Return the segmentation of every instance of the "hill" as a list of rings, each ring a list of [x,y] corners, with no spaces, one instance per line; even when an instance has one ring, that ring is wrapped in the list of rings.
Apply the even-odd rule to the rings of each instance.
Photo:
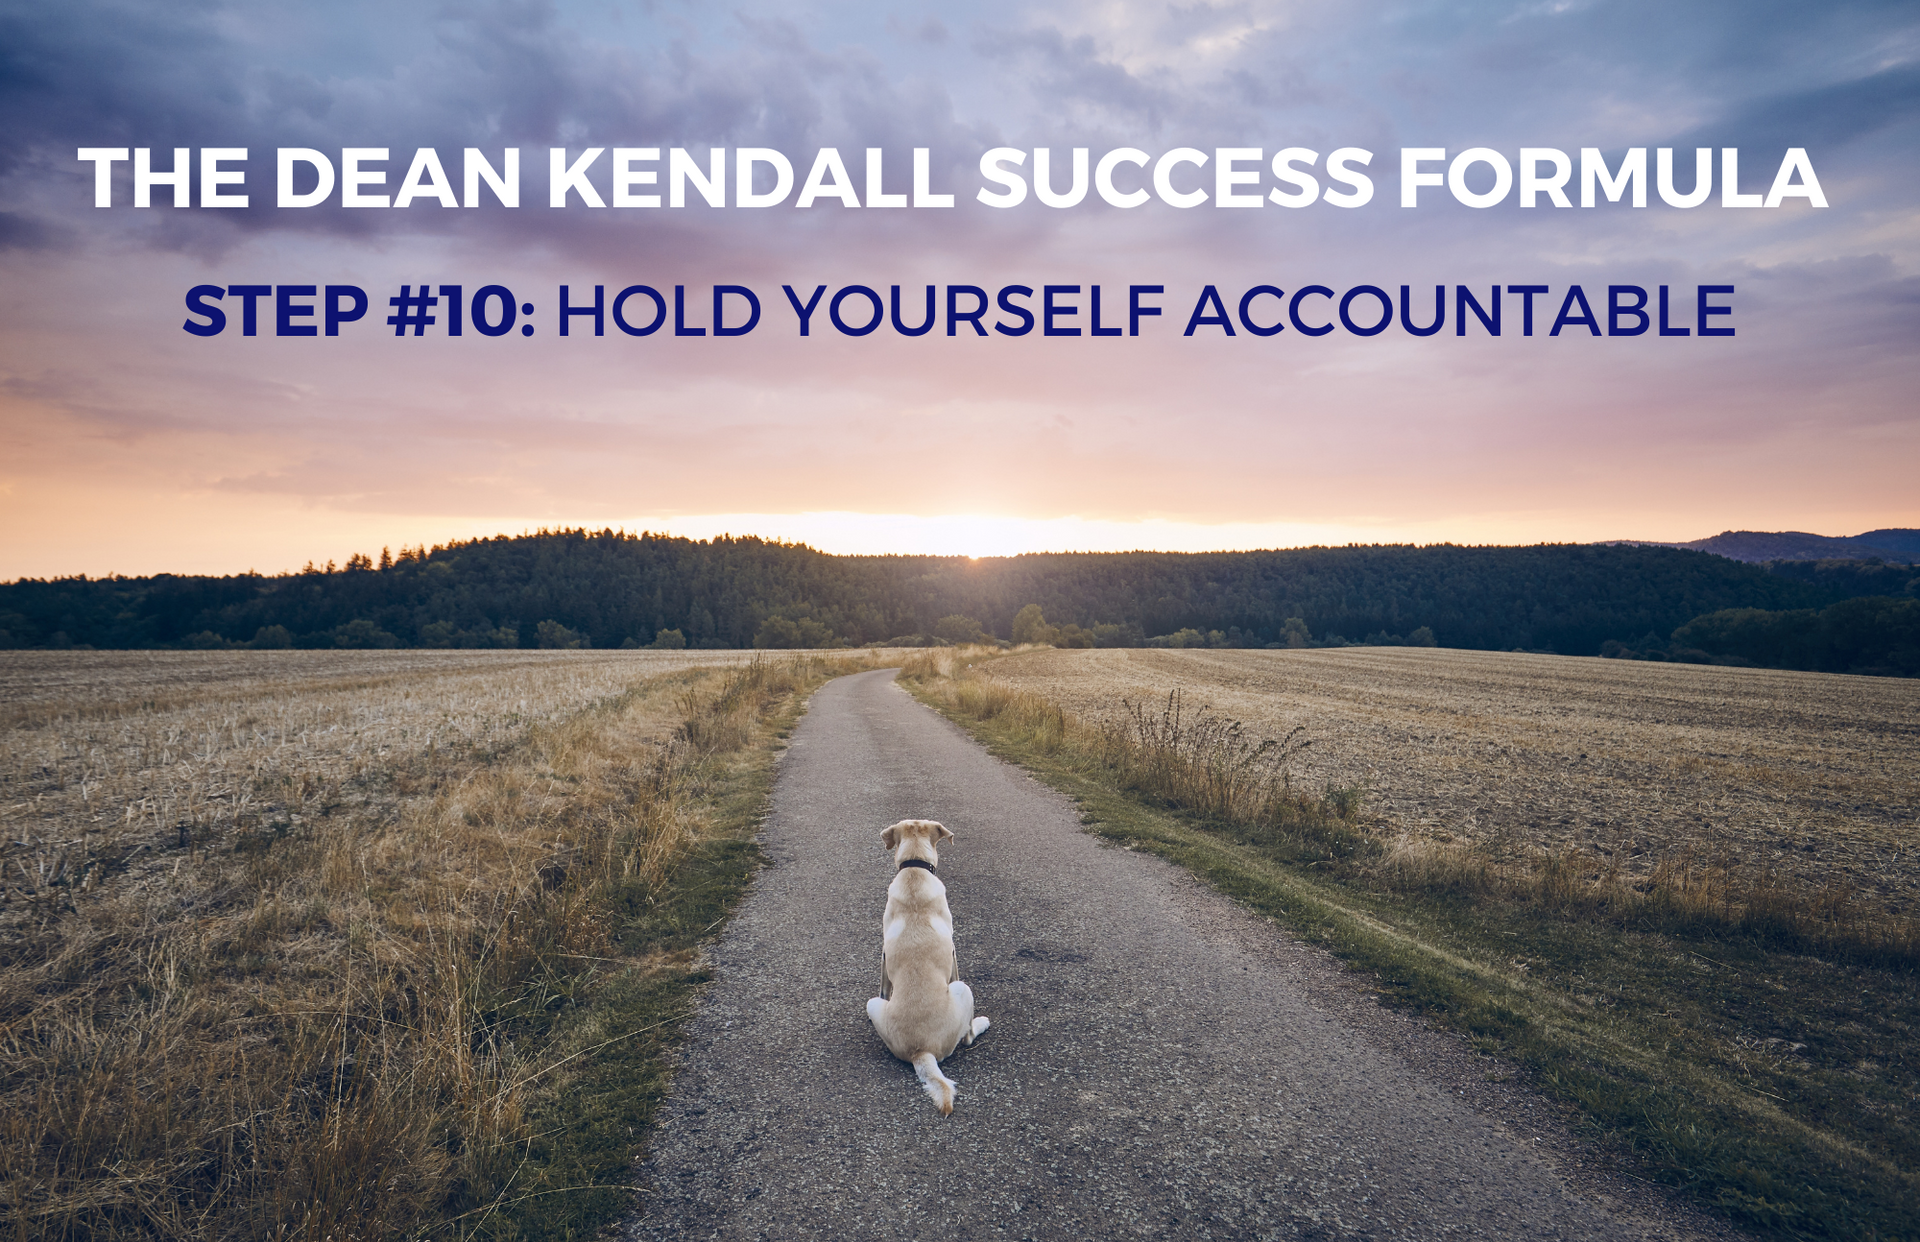
[[[1760,563],[1779,560],[1872,559],[1908,564],[1920,562],[1920,530],[1908,528],[1884,528],[1849,537],[1827,536],[1795,531],[1778,532],[1726,531],[1711,537],[1680,543],[1647,543],[1639,546],[1677,547],[1707,552],[1745,562]]]
[[[1627,545],[1488,547],[1375,545],[1231,553],[1061,553],[998,558],[838,556],[750,537],[695,541],[645,533],[563,530],[413,549],[285,575],[28,580],[0,585],[0,646],[172,647],[226,645],[328,647],[634,646],[663,641],[705,647],[858,644],[933,633],[944,618],[970,618],[993,635],[1010,638],[1014,615],[1037,604],[1051,624],[1083,626],[1086,640],[1118,647],[1188,630],[1216,645],[1257,646],[1301,640],[1297,617],[1317,642],[1396,642],[1425,626],[1442,646],[1594,654],[1609,640],[1638,647],[1701,615],[1728,609],[1815,610],[1856,595],[1916,595],[1918,578],[1906,568],[1851,561],[1760,567],[1689,549]]]

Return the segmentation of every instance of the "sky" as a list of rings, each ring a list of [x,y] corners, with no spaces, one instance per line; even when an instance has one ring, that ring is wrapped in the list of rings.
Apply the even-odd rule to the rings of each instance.
[[[362,551],[561,526],[769,536],[841,553],[1244,548],[1361,542],[1687,540],[1734,528],[1848,534],[1920,521],[1920,9],[1910,3],[997,3],[264,3],[0,2],[0,577],[288,570]],[[465,148],[521,151],[521,205],[370,207],[276,205],[276,150],[374,148],[392,196],[420,147],[437,152],[458,195]],[[642,208],[613,206],[612,150],[680,147],[693,156],[769,147],[795,167],[781,204]],[[1145,152],[1149,166],[1119,165],[1115,193],[1152,185],[1163,154],[1193,149],[1145,204],[985,205],[981,155],[996,148],[1049,153],[1053,190],[1069,187],[1075,150]],[[1568,209],[1539,194],[1473,208],[1442,183],[1403,207],[1401,150],[1443,149],[1419,171],[1444,175],[1463,150],[1559,149],[1572,161]],[[1102,324],[1125,324],[1131,286],[1160,286],[1137,336],[946,333],[945,298],[952,285],[1062,291],[1057,326],[1090,327],[1091,286],[1102,288]],[[590,316],[557,328],[560,285],[574,304],[640,284],[683,299],[686,326],[710,325],[714,285],[753,289],[762,317],[745,336],[591,334]],[[168,168],[175,149],[243,148],[245,208],[175,207],[165,186],[136,208],[130,160],[113,163],[106,209],[81,148],[145,148]],[[192,288],[358,286],[370,308],[334,336],[278,336],[271,295],[250,338],[230,293],[217,336],[185,331]],[[1657,192],[1656,151],[1672,147],[1683,192],[1698,148],[1739,151],[1738,192],[1765,195],[1789,149],[1803,150],[1827,205],[1788,195],[1773,209],[1724,206],[1722,162],[1705,203],[1674,208]],[[821,148],[838,151],[863,202],[869,147],[883,152],[882,193],[908,193],[917,148],[950,208],[796,205]],[[1722,285],[1734,336],[1605,335],[1614,285],[1671,289],[1673,324],[1697,329],[1697,288]],[[1325,192],[1336,149],[1372,151],[1364,206],[1278,204],[1272,157],[1297,146]],[[901,294],[910,327],[934,285],[942,316],[925,336],[834,329],[827,302],[851,284]],[[1416,325],[1446,287],[1443,329],[1358,335],[1337,322],[1338,298],[1363,285],[1409,294]],[[461,285],[466,331],[395,335],[389,298],[421,284]],[[1646,148],[1646,201],[1579,205],[1583,148],[1609,161]],[[549,149],[605,149],[586,177],[608,207],[549,206]],[[1459,286],[1506,289],[1501,335],[1455,329]],[[471,298],[492,285],[537,308],[498,337],[473,330]],[[1258,151],[1234,164],[1258,209],[1219,208],[1221,150]],[[1572,285],[1596,308],[1596,326],[1548,330]],[[803,337],[782,286],[827,290]],[[1247,290],[1315,287],[1296,326],[1279,299]],[[1486,162],[1462,171],[1465,198],[1494,189]],[[1516,285],[1546,285],[1524,336]],[[1188,324],[1211,285],[1227,322]],[[1369,328],[1379,304],[1359,293],[1349,317]],[[852,328],[869,312],[857,292],[842,307]]]

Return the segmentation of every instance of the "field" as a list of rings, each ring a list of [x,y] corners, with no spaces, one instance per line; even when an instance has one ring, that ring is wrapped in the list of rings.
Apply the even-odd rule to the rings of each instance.
[[[1920,962],[1914,857],[1920,682],[1461,651],[1373,648],[1275,651],[1112,650],[933,653],[909,661],[902,677],[918,695],[1080,803],[1089,830],[1123,847],[1161,854],[1347,961],[1385,1001],[1415,1008],[1468,1037],[1496,1077],[1518,1071],[1634,1175],[1671,1184],[1751,1230],[1775,1238],[1908,1239],[1920,1237]]]
[[[874,658],[759,660],[744,652],[0,652],[0,1235],[18,1238],[585,1237],[622,1209],[627,1163],[663,1086],[662,1054],[703,977],[695,950],[754,868],[752,836],[779,743],[811,686]],[[1384,996],[1425,1009],[1519,1067],[1640,1168],[1777,1237],[1910,1238],[1920,1196],[1920,1004],[1914,935],[1920,684],[1908,681],[1416,649],[1190,651],[1038,650],[913,656],[908,681],[996,748],[1082,800],[1092,832],[1170,857],[1371,973]]]
[[[1644,880],[1661,861],[1686,855],[1756,877],[1764,871],[1809,892],[1841,892],[1885,915],[1911,917],[1920,901],[1920,681],[1401,647],[1291,651],[1037,651],[992,663],[994,680],[1041,694],[1089,722],[1118,721],[1126,699],[1157,709],[1178,689],[1189,711],[1208,706],[1260,736],[1278,737],[1301,725],[1310,744],[1292,765],[1303,789],[1356,788],[1387,832],[1433,842],[1472,844],[1496,854],[1577,849],[1596,867],[1618,862],[1628,876]]]
[[[406,793],[406,782],[360,780],[373,773],[406,772],[444,754],[466,758],[508,750],[538,725],[555,723],[644,681],[693,667],[745,660],[741,653],[626,652],[157,652],[0,652],[0,861],[8,898],[0,936],[17,937],[32,903],[15,901],[67,886],[86,892],[114,873],[149,873],[167,848],[237,833],[291,830],[322,811],[368,814]],[[674,727],[670,704],[663,704],[651,725],[658,741]],[[124,893],[139,880],[120,875],[114,886]]]
[[[657,1054],[700,979],[692,947],[753,869],[751,835],[775,743],[805,689],[833,671],[821,660],[754,661],[750,652],[0,653],[0,1236],[25,1238],[516,1237],[584,1230],[622,1205],[614,1190],[660,1085]]]

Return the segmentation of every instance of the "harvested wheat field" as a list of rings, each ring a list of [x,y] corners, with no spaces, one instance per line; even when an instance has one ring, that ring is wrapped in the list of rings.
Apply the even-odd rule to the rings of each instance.
[[[1123,699],[1158,710],[1177,689],[1188,713],[1204,707],[1244,723],[1250,733],[1278,738],[1300,725],[1311,744],[1293,764],[1294,780],[1307,791],[1363,786],[1367,810],[1385,832],[1503,853],[1576,847],[1597,860],[1619,861],[1629,876],[1644,876],[1661,860],[1684,854],[1819,890],[1850,889],[1856,901],[1905,918],[1920,908],[1920,681],[1503,653],[1399,648],[1316,650],[1038,650],[981,665],[978,674],[1042,695],[1092,723],[1124,720]]]
[[[592,1042],[597,1028],[559,1021],[610,978],[638,987],[688,969],[686,936],[627,937],[635,919],[660,918],[720,789],[764,751],[765,714],[823,671],[729,652],[285,652],[0,653],[0,1235],[45,1238],[368,1237],[504,1226],[534,1132],[531,1109],[583,1064],[567,1040]]]
[[[140,856],[252,830],[296,828],[323,805],[330,815],[345,800],[362,812],[405,791],[387,778],[445,751],[463,760],[506,749],[537,725],[557,721],[643,681],[687,668],[746,660],[745,653],[653,652],[162,652],[0,652],[0,890],[8,898],[0,915],[0,939],[15,933],[29,906],[15,899],[66,885],[91,890],[107,873],[142,869]],[[656,724],[661,737],[672,727],[671,704],[663,704]]]

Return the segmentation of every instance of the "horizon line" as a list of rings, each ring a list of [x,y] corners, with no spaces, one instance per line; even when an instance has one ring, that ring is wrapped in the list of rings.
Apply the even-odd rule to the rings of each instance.
[[[380,564],[368,552],[354,551],[343,564],[330,558],[324,567],[309,558],[302,567],[263,572],[255,568],[217,572],[158,570],[145,573],[89,573],[84,571],[48,576],[24,575],[0,580],[0,586],[36,582],[139,580],[163,577],[248,577],[277,578],[383,569],[395,564],[474,544],[569,535],[639,539],[683,540],[699,546],[750,540],[776,546],[797,548],[840,559],[920,558],[946,560],[999,561],[1029,556],[1232,555],[1359,548],[1430,548],[1455,547],[1463,549],[1626,546],[1683,548],[1730,535],[1793,536],[1840,540],[1858,539],[1875,530],[1902,529],[1884,526],[1856,535],[1834,536],[1799,530],[1767,531],[1731,528],[1690,541],[1620,538],[1596,540],[1544,539],[1522,542],[1398,539],[1372,539],[1241,547],[1189,548],[1134,547],[1090,548],[1060,547],[980,554],[934,551],[831,551],[804,540],[725,530],[699,537],[646,526],[631,530],[624,525],[529,526],[516,533],[501,531],[432,543],[402,544],[396,556],[391,543],[380,546]]]

